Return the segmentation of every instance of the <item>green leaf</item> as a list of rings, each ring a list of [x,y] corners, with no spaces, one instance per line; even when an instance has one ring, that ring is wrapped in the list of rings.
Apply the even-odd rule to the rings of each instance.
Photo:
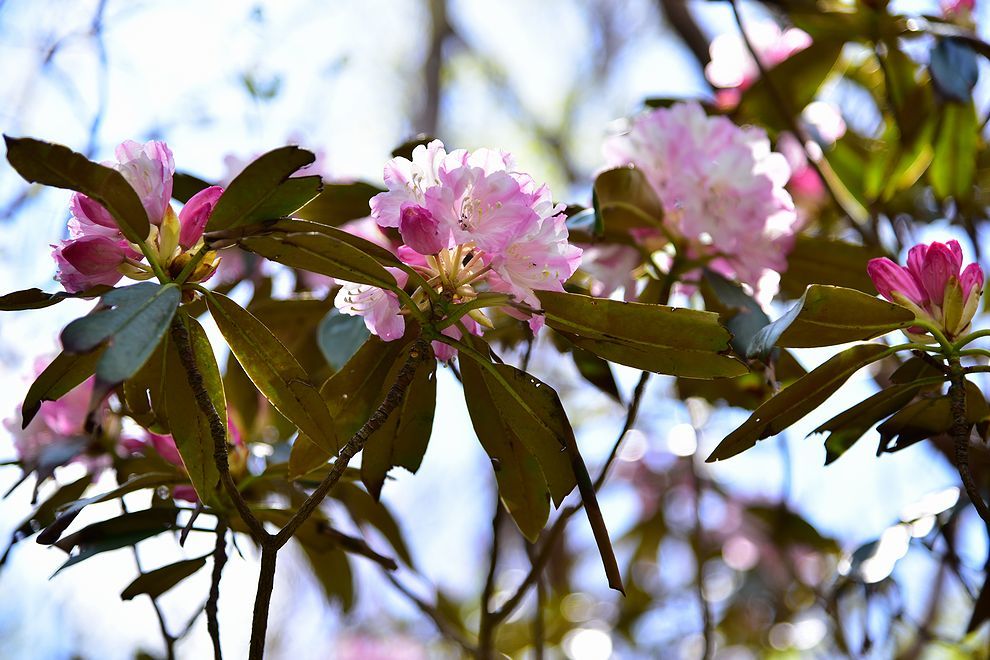
[[[38,544],[54,544],[80,512],[87,506],[119,498],[128,493],[143,489],[186,482],[186,477],[175,472],[149,472],[134,477],[117,487],[109,491],[89,498],[77,500],[68,503],[62,502],[57,509],[57,515],[38,536]]]
[[[120,596],[122,600],[130,600],[139,595],[145,594],[154,599],[160,596],[201,569],[206,564],[206,557],[200,557],[181,561],[141,574],[124,589]]]
[[[171,340],[167,334],[144,365],[130,378],[123,382],[124,412],[140,424],[152,430],[168,433],[169,426],[165,398],[165,373],[166,349]]]
[[[793,249],[788,256],[788,267],[781,277],[781,292],[790,299],[800,297],[811,284],[832,285],[855,289],[872,294],[877,290],[865,270],[870,259],[884,256],[883,252],[877,249],[821,237],[798,236]]]
[[[392,150],[391,154],[393,158],[401,157],[411,161],[413,152],[417,146],[425,146],[437,138],[426,133],[419,133],[413,137]]]
[[[972,92],[978,80],[979,71],[976,53],[964,42],[960,40],[943,38],[937,40],[930,53],[929,69],[932,79],[942,96],[951,101],[959,103],[969,103],[972,99]]]
[[[320,177],[302,177],[296,180],[290,179],[291,175],[301,168],[314,162],[316,157],[310,152],[295,146],[287,146],[266,153],[247,166],[231,183],[217,202],[207,226],[208,231],[220,230],[286,215],[302,206],[319,193],[321,185]]]
[[[189,383],[189,377],[183,365],[174,342],[168,342],[165,361],[165,409],[173,412],[168,416],[170,431],[192,484],[201,502],[208,504],[214,501],[219,480],[219,474],[214,457],[214,441],[209,420],[200,409],[194,392]],[[197,321],[181,313],[179,321],[186,325],[195,362],[206,390],[220,418],[226,426],[227,412],[222,381],[213,350],[205,331]]]
[[[798,112],[815,99],[819,90],[834,68],[839,57],[846,38],[817,40],[806,49],[793,54],[769,70],[766,78],[759,78],[743,92],[736,112],[740,119],[755,122],[775,130],[789,130],[789,126],[782,113],[790,111]],[[789,108],[779,108],[778,98],[788,99]]]
[[[411,554],[402,534],[398,524],[386,506],[371,495],[352,483],[341,481],[333,489],[332,496],[344,505],[352,519],[359,525],[369,525],[378,530],[407,565],[413,566]]]
[[[78,553],[71,556],[54,574],[101,553],[135,545],[143,540],[175,528],[178,509],[172,508],[152,508],[146,510],[125,514],[116,518],[95,523],[61,539],[54,544],[67,553],[78,546]]]
[[[345,242],[323,233],[305,233],[275,234],[244,237],[239,243],[244,249],[276,262],[343,280],[393,290],[398,289],[395,277],[388,273],[378,261]]]
[[[593,204],[596,215],[595,234],[628,239],[628,230],[635,228],[652,227],[660,227],[664,216],[663,207],[660,200],[642,172],[632,167],[624,167],[604,171],[596,177],[593,190]]]
[[[941,119],[935,141],[933,159],[928,171],[931,185],[936,196],[941,199],[952,197],[958,200],[966,200],[972,197],[976,168],[976,161],[979,138],[979,127],[974,104],[970,102],[966,104],[947,103],[942,106]]]
[[[474,351],[464,353],[471,359],[461,361],[462,379],[467,405],[475,431],[492,460],[499,486],[500,496],[522,532],[533,542],[545,524],[549,513],[547,490],[558,508],[566,495],[577,485],[602,559],[610,587],[623,592],[622,580],[592,482],[578,448],[570,423],[555,391],[529,374],[509,365],[493,363],[481,360],[489,351],[482,340],[473,340],[472,344],[485,347],[480,356]],[[535,459],[541,478],[533,472],[531,459]],[[503,482],[508,490],[503,493]]]
[[[878,453],[891,453],[905,448],[922,440],[950,431],[952,424],[951,404],[948,396],[922,398],[901,409],[877,428],[880,435]],[[966,422],[983,426],[990,415],[990,409],[979,387],[967,380],[966,385]]]
[[[319,346],[331,367],[336,371],[340,370],[351,358],[367,340],[371,336],[362,317],[342,314],[334,307],[324,317],[320,323],[317,332],[317,338]]]
[[[854,346],[836,355],[783,390],[758,408],[741,426],[725,437],[708,458],[707,462],[727,459],[755,446],[757,441],[776,435],[824,403],[850,376],[861,368],[889,354],[889,348],[881,344],[870,343]]]
[[[234,356],[255,385],[282,414],[325,451],[335,455],[339,449],[333,418],[318,390],[308,379],[306,372],[289,352],[257,318],[223,295],[212,293],[206,297],[210,312],[228,343]]]
[[[418,471],[432,433],[436,401],[436,360],[429,360],[419,365],[399,407],[392,412],[385,424],[369,437],[362,454],[361,470],[362,480],[371,495],[377,499],[380,495],[386,476],[392,467],[399,466],[413,473]],[[384,387],[379,396],[379,401],[383,400],[404,362],[398,359],[384,381]]]
[[[72,322],[62,331],[61,338],[64,350],[75,353],[85,353],[93,350],[105,342],[110,342],[97,363],[95,372],[98,383],[108,387],[124,381],[138,371],[155,350],[169,326],[182,296],[179,287],[171,283],[160,285],[148,282],[116,289],[105,294],[100,302],[110,309],[100,310]]]
[[[57,510],[66,504],[80,498],[92,482],[92,476],[87,474],[77,480],[61,486],[47,499],[43,502],[26,518],[17,526],[11,536],[9,544],[6,550],[0,558],[0,568],[5,564],[14,545],[23,539],[52,524],[56,517]]]
[[[29,388],[22,405],[22,429],[27,427],[40,409],[42,403],[46,401],[55,401],[74,389],[94,373],[96,365],[102,354],[102,349],[80,355],[64,352],[60,353],[38,376]]]
[[[868,430],[881,421],[906,406],[927,383],[923,380],[894,386],[884,389],[827,421],[813,431],[812,434],[829,433],[825,441],[826,456],[825,465],[831,464],[856,443]]]
[[[336,227],[352,220],[364,218],[370,215],[370,199],[384,190],[368,183],[358,181],[347,184],[325,184],[321,193],[304,206],[291,215],[294,217]]]
[[[757,356],[765,360],[774,346],[796,348],[821,347],[874,338],[895,330],[911,326],[915,319],[913,312],[900,306],[856,290],[833,286],[811,285],[799,301],[779,319],[761,330],[754,338],[748,350],[748,356]]]
[[[14,311],[45,308],[58,303],[67,298],[93,298],[98,297],[111,290],[111,287],[100,285],[82,292],[76,293],[63,292],[48,293],[36,288],[13,292],[0,297],[0,311]]]
[[[654,372],[694,378],[711,378],[723,376],[737,376],[747,372],[746,365],[729,355],[731,334],[718,323],[718,314],[658,305],[622,302],[573,294],[541,291],[538,295],[546,315],[547,325],[560,332],[576,345],[610,361]]]
[[[339,602],[344,612],[348,611],[353,607],[355,600],[355,590],[352,570],[346,553],[338,548],[333,548],[323,551],[315,550],[303,544],[303,549],[312,567],[314,575],[320,584],[329,603]]]
[[[147,239],[150,232],[149,217],[138,195],[122,175],[112,168],[97,164],[64,146],[27,138],[13,138],[5,135],[8,161],[26,181],[80,192],[99,203],[111,214],[121,231],[132,243],[141,244]]]

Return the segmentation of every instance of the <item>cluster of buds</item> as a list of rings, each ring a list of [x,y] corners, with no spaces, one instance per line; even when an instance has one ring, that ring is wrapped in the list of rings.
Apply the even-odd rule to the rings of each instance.
[[[983,290],[984,273],[978,264],[972,263],[963,268],[963,255],[958,241],[951,240],[944,244],[937,242],[915,245],[909,252],[906,268],[886,258],[872,259],[868,265],[868,273],[880,294],[888,300],[912,310],[918,319],[935,325],[951,340],[968,332]],[[912,340],[929,342],[933,340],[922,327],[914,326],[905,331]]]
[[[53,255],[58,267],[56,278],[69,292],[79,292],[97,285],[114,286],[123,275],[136,280],[150,279],[154,273],[152,266],[142,261],[145,252],[171,277],[176,277],[203,246],[203,232],[223,189],[214,185],[192,196],[177,215],[171,205],[174,169],[172,153],[163,142],[153,141],[143,144],[127,140],[115,149],[117,162],[108,164],[118,170],[137,193],[148,214],[151,230],[144,246],[133,245],[121,233],[114,218],[102,205],[80,193],[74,194],[71,202],[72,216],[68,225],[70,238],[53,247]],[[196,282],[207,280],[215,271],[220,259],[214,251],[206,252],[189,276],[187,281]]]
[[[535,290],[563,291],[563,283],[577,270],[582,250],[569,244],[562,205],[553,204],[547,185],[538,186],[530,176],[515,171],[510,155],[486,149],[446,153],[440,140],[415,148],[411,160],[396,157],[386,165],[384,179],[388,189],[371,200],[372,217],[380,226],[396,228],[404,241],[395,251],[400,260],[421,275],[427,286],[412,292],[412,300],[423,312],[442,315],[447,305],[472,302],[483,292],[503,293],[512,304],[499,307],[507,314],[528,321],[534,332],[543,325],[543,317],[535,312],[539,305]],[[404,335],[406,310],[393,292],[364,285],[344,283],[334,302],[343,313],[363,316],[370,331],[388,342]],[[458,324],[470,333],[480,335],[483,327],[492,327],[492,322],[482,309],[472,309]],[[453,354],[449,346],[433,343],[438,358],[449,359]],[[399,287],[407,285],[407,272],[389,268]],[[455,323],[443,329],[443,333],[457,340],[463,332]],[[438,311],[432,299],[438,298],[444,303]]]

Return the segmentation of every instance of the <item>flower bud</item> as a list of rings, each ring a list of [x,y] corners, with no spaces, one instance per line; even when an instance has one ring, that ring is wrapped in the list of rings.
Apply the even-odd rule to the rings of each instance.
[[[927,304],[929,298],[910,271],[887,258],[876,258],[869,261],[867,268],[868,274],[880,294],[888,300],[895,302],[895,294],[899,294],[915,305],[922,307]]]
[[[66,241],[53,248],[53,255],[58,267],[56,278],[69,292],[78,292],[97,285],[112,285],[119,281],[121,274],[118,269],[129,258],[136,258],[140,256],[123,241],[117,241],[104,235],[92,235]]]
[[[405,244],[417,252],[424,255],[431,255],[437,253],[446,246],[440,235],[438,221],[428,209],[418,205],[404,204],[401,209],[399,230]]]
[[[179,244],[182,248],[187,250],[196,245],[202,236],[208,221],[219,199],[223,192],[223,188],[216,186],[211,186],[199,192],[189,199],[181,210],[178,217],[181,227],[179,238]]]

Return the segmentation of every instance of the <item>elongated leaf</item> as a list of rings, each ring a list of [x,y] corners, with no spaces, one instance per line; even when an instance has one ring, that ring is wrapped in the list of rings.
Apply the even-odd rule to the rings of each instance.
[[[276,262],[347,281],[395,290],[397,286],[396,280],[376,260],[345,242],[334,239],[325,233],[307,233],[275,234],[246,237],[239,242],[243,248]]]
[[[951,197],[961,200],[966,200],[972,197],[974,180],[976,171],[976,159],[979,136],[978,123],[974,103],[970,102],[965,104],[947,103],[942,107],[941,120],[935,142],[933,160],[928,172],[934,194],[941,199]]]
[[[861,344],[850,348],[834,356],[818,367],[782,390],[775,396],[759,407],[741,426],[725,437],[708,458],[707,462],[730,458],[754,446],[757,441],[777,434],[799,420],[822,404],[856,371],[888,354],[888,347],[880,344]]]
[[[436,402],[436,360],[429,360],[420,364],[409,387],[406,391],[401,404],[389,417],[385,424],[370,437],[362,453],[361,473],[363,482],[373,497],[379,498],[387,474],[394,466],[401,466],[413,474],[419,469],[432,432]],[[379,400],[383,399],[405,361],[397,360],[386,379]]]
[[[294,213],[293,217],[312,221],[331,226],[339,226],[349,221],[367,217],[370,213],[369,203],[372,197],[385,190],[367,183],[358,181],[353,183],[345,184],[325,184],[321,193],[314,199]]]
[[[92,476],[87,474],[77,480],[61,486],[47,499],[43,502],[26,518],[17,526],[11,535],[8,547],[0,558],[0,568],[5,564],[14,545],[41,529],[46,528],[54,522],[57,510],[64,505],[80,498],[92,482]]]
[[[825,441],[826,454],[825,465],[831,464],[856,443],[870,428],[899,410],[909,403],[926,383],[921,381],[888,387],[832,418],[814,430],[812,434],[825,433],[829,434]]]
[[[732,334],[731,346],[737,354],[747,355],[747,348],[758,332],[771,322],[760,305],[737,284],[715,272],[705,268],[703,275],[702,291],[705,296],[707,310],[719,313],[725,326]]]
[[[62,538],[55,545],[67,553],[78,546],[78,553],[71,556],[54,574],[101,553],[135,545],[142,540],[152,537],[174,528],[178,509],[170,508],[153,508],[127,514],[87,526],[75,533]]]
[[[13,311],[44,308],[58,303],[68,298],[93,298],[98,297],[109,291],[111,287],[100,285],[78,293],[60,292],[48,293],[36,288],[29,289],[13,292],[0,297],[0,311]]]
[[[947,395],[919,399],[898,411],[877,428],[881,438],[878,448],[878,454],[898,451],[927,438],[933,437],[949,431],[952,425],[952,417],[950,401]],[[968,423],[984,426],[990,414],[990,407],[979,387],[967,380],[966,387],[966,419]]]
[[[170,472],[150,472],[136,476],[116,488],[96,496],[66,503],[62,502],[57,509],[57,515],[38,536],[38,543],[48,545],[56,542],[65,530],[82,510],[87,506],[119,498],[128,493],[143,489],[185,482],[186,478],[175,471]]]
[[[214,457],[215,444],[209,420],[200,409],[194,392],[189,383],[189,376],[181,361],[175,342],[169,342],[165,362],[165,404],[169,414],[170,431],[192,484],[201,502],[208,504],[214,500],[219,480],[219,474]],[[226,402],[221,378],[211,344],[202,326],[193,318],[180,313],[180,320],[187,328],[194,359],[206,390],[220,418],[226,425],[227,415]]]
[[[545,523],[549,512],[543,513],[547,489],[558,507],[574,486],[578,486],[601,556],[609,584],[613,588],[623,592],[622,581],[590,476],[579,452],[570,423],[555,391],[529,374],[509,365],[484,363],[468,352],[469,360],[462,360],[461,365],[465,397],[476,433],[493,461],[502,496],[515,521],[517,516],[509,505],[515,505],[520,516],[517,524],[525,535],[537,534]],[[532,473],[530,457],[535,458],[543,478],[542,482]],[[510,489],[510,500],[505,500],[501,490],[503,480]],[[482,355],[489,351],[483,342],[475,339],[474,344],[484,347]],[[500,478],[500,474],[510,469],[514,471]]]
[[[316,157],[310,152],[295,146],[287,146],[266,153],[247,166],[231,183],[217,202],[207,226],[210,231],[220,230],[285,215],[299,208],[320,192],[320,177],[304,177],[298,181],[291,181],[290,176],[301,168],[314,162]]]
[[[152,283],[140,283],[111,291],[103,296],[102,304],[112,309],[97,312],[71,322],[63,331],[61,337],[64,348],[72,353],[86,353],[109,341],[109,345],[97,362],[96,373],[97,382],[109,386],[119,383],[136,373],[152,354],[164,335],[178,306],[181,296],[180,288],[171,283],[160,286]]]
[[[193,175],[183,172],[175,172],[173,176],[173,187],[172,194],[173,198],[183,203],[185,203],[197,193],[213,185],[202,179]]]
[[[317,337],[319,346],[331,367],[336,371],[341,369],[370,337],[370,333],[362,317],[342,314],[335,308],[330,310],[319,324]]]
[[[969,103],[972,99],[972,93],[978,79],[979,70],[976,53],[963,41],[943,38],[937,40],[930,53],[929,69],[932,79],[942,96],[949,100],[959,103]]]
[[[745,365],[729,355],[731,334],[718,323],[718,314],[658,305],[622,302],[573,294],[540,291],[539,297],[546,316],[547,325],[562,333],[575,344],[607,360],[654,372],[694,378],[709,378],[740,375],[748,371]]]
[[[146,363],[130,378],[124,381],[123,388],[125,412],[143,426],[164,434],[170,433],[165,398],[165,367],[167,348],[171,342],[167,333]]]
[[[335,455],[339,449],[333,418],[318,390],[309,380],[305,371],[288,351],[260,321],[227,297],[219,294],[211,294],[206,298],[210,312],[231,348],[232,353],[259,390],[271,401],[275,408],[325,451]]]
[[[914,314],[905,308],[854,289],[830,286],[812,285],[795,305],[779,319],[761,330],[754,338],[747,354],[765,359],[774,346],[799,348],[826,346],[874,338],[900,328],[909,327],[914,320]]]
[[[582,377],[601,391],[616,401],[621,402],[617,385],[609,363],[588,351],[574,346],[571,350],[571,356],[578,370]]]
[[[83,193],[106,208],[117,223],[123,234],[133,243],[139,244],[146,240],[150,231],[149,218],[139,196],[119,172],[111,168],[91,162],[84,156],[64,146],[27,138],[14,138],[4,135],[8,160],[21,176],[28,181]]]
[[[340,481],[332,492],[332,496],[343,504],[354,521],[360,525],[370,525],[379,531],[385,538],[403,561],[409,566],[413,566],[412,556],[402,534],[398,524],[386,506],[354,484]]]
[[[130,600],[139,595],[145,594],[155,599],[201,569],[206,564],[206,556],[177,562],[148,572],[141,575],[129,584],[121,594],[121,600]]]
[[[38,376],[29,388],[22,405],[22,428],[26,428],[40,409],[42,402],[57,400],[75,388],[92,375],[102,354],[102,349],[93,352],[79,355],[65,352],[60,353]]]
[[[322,551],[316,550],[304,545],[303,549],[312,567],[314,575],[319,582],[329,603],[339,602],[345,613],[353,607],[355,599],[355,590],[352,570],[346,553],[338,548],[333,548]]]

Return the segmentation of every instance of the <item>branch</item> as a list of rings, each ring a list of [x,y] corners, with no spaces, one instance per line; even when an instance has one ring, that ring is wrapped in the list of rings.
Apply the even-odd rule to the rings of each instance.
[[[227,525],[223,520],[218,518],[216,529],[216,541],[213,556],[213,567],[210,593],[205,608],[207,619],[207,626],[213,646],[215,660],[222,660],[218,614],[219,584],[221,579],[224,566],[227,560],[226,547],[226,539]]]
[[[500,528],[504,516],[502,504],[496,486],[495,511],[492,522],[492,540],[488,570],[480,604],[481,617],[479,628],[478,657],[485,659],[492,657],[494,638],[494,629],[497,624],[493,619],[490,603],[493,594],[500,544]]]
[[[230,473],[227,442],[227,424],[218,413],[206,388],[202,374],[198,369],[187,329],[181,319],[177,315],[172,322],[171,334],[181,362],[187,374],[188,381],[200,410],[207,418],[214,444],[214,460],[219,473],[221,483],[256,542],[263,546],[272,537],[264,528],[263,524],[254,516],[239,490]]]
[[[671,26],[691,52],[703,70],[711,61],[709,46],[709,41],[698,25],[687,6],[686,0],[659,0],[660,7]]]
[[[950,373],[950,382],[949,393],[952,416],[951,436],[954,442],[955,456],[958,471],[968,496],[990,532],[990,510],[981,495],[969,468],[969,451],[971,424],[967,420],[966,412],[967,405],[965,388],[966,380],[958,356],[948,358]]]

